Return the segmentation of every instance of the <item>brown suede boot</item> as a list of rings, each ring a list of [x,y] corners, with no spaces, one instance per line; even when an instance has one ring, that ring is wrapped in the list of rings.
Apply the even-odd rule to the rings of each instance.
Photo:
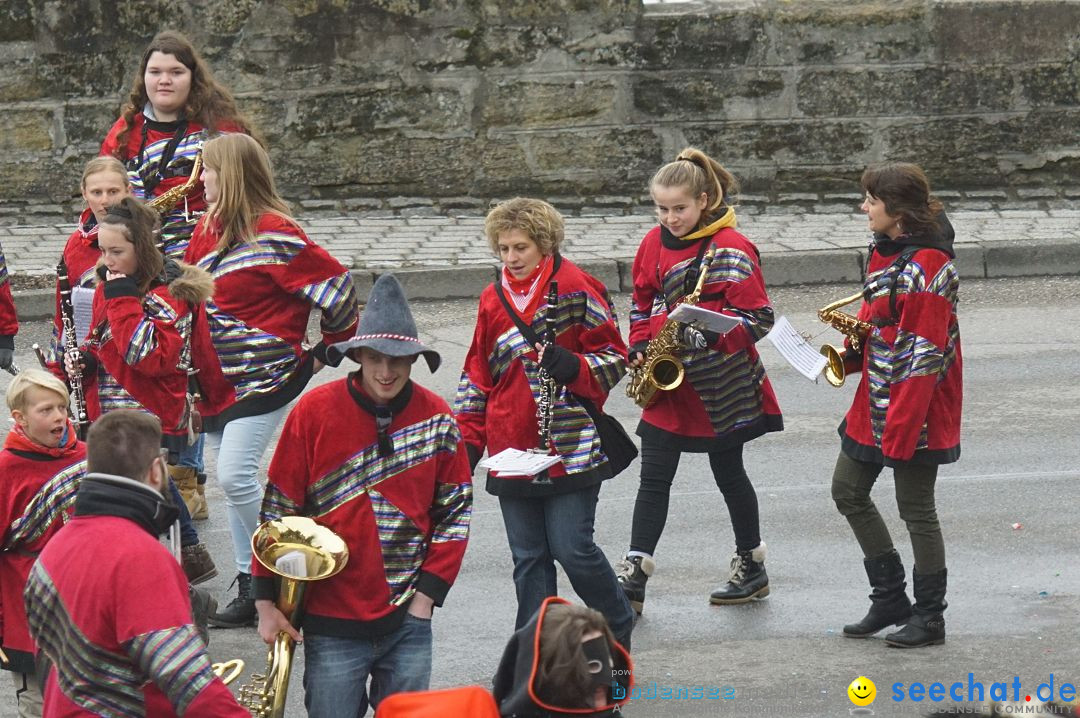
[[[208,517],[206,501],[204,496],[198,490],[196,468],[175,466],[169,465],[169,475],[175,483],[193,520],[202,520]]]

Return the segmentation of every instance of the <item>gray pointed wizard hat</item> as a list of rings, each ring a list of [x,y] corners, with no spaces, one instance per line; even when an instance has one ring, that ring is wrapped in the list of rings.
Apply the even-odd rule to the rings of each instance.
[[[436,371],[441,361],[439,353],[426,347],[419,339],[417,329],[401,284],[393,274],[388,273],[380,276],[373,285],[360,318],[356,334],[352,339],[330,345],[326,351],[332,363],[340,362],[340,358],[354,348],[367,347],[383,354],[396,357],[423,354],[431,372]]]

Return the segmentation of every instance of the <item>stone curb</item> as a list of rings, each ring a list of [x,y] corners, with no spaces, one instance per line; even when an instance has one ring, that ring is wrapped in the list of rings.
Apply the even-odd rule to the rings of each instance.
[[[956,263],[961,276],[966,279],[1080,274],[1080,242],[1065,240],[1042,240],[1038,241],[1005,241],[956,243]],[[378,275],[391,271],[398,277],[410,299],[429,300],[476,298],[497,276],[495,264],[351,270],[358,296],[365,299]],[[762,268],[767,287],[843,283],[855,285],[860,281],[866,249],[847,249],[766,251],[762,253]],[[632,257],[605,258],[583,257],[575,262],[586,271],[600,279],[611,292],[632,292]],[[13,291],[19,320],[36,320],[52,318],[54,310],[54,294],[51,288]]]

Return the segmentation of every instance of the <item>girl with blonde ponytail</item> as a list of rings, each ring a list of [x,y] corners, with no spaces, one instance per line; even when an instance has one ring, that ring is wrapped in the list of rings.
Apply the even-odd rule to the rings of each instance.
[[[643,238],[633,264],[634,291],[630,316],[630,367],[640,368],[649,342],[668,321],[668,314],[693,291],[701,271],[706,273],[698,306],[740,319],[740,325],[722,336],[687,324],[679,329],[682,348],[679,358],[686,371],[681,385],[669,391],[658,391],[656,400],[644,409],[637,432],[641,439],[641,479],[635,507],[629,551],[616,566],[617,576],[635,611],[642,612],[646,582],[655,567],[653,555],[666,521],[671,486],[682,452],[707,453],[714,478],[728,508],[737,543],[728,581],[709,596],[713,604],[744,603],[770,593],[764,565],[765,544],[761,541],[756,493],[743,467],[743,443],[784,427],[779,406],[754,345],[773,326],[773,313],[761,273],[758,251],[752,242],[736,230],[735,201],[739,185],[731,173],[699,149],[687,148],[655,174],[649,186],[660,223]],[[703,259],[710,248],[717,250],[707,267]]]

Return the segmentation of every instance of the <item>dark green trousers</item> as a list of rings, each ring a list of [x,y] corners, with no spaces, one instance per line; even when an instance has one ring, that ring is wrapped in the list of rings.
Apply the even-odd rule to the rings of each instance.
[[[944,544],[936,510],[934,491],[938,466],[934,465],[912,465],[893,468],[896,498],[901,519],[905,521],[911,539],[916,571],[924,575],[935,573],[946,567]],[[832,480],[832,497],[840,513],[847,519],[866,558],[874,558],[890,552],[894,548],[890,533],[869,494],[884,466],[855,460],[841,452],[838,458]]]

